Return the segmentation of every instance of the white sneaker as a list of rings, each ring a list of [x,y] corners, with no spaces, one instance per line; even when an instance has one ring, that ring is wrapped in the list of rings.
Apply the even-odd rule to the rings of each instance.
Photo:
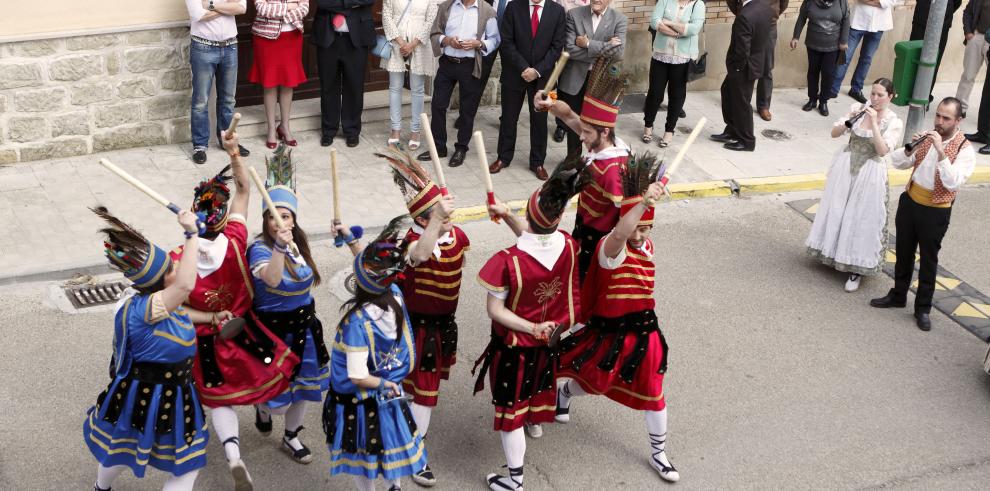
[[[562,392],[564,387],[563,384],[557,387],[557,398],[555,414],[555,421],[558,423],[565,424],[569,423],[569,407],[561,407],[561,398],[565,397]]]
[[[679,479],[679,473],[670,463],[666,456],[665,450],[653,455],[650,461],[651,466],[657,471],[662,479],[671,482],[677,482]]]
[[[235,483],[234,491],[253,491],[253,482],[249,474],[243,461],[239,459],[236,461],[229,463],[229,468]]]
[[[534,439],[540,439],[543,435],[542,425],[538,424],[525,424],[524,428],[525,433],[530,437]]]
[[[845,292],[853,292],[857,291],[860,285],[861,275],[857,274],[851,274],[845,284]]]

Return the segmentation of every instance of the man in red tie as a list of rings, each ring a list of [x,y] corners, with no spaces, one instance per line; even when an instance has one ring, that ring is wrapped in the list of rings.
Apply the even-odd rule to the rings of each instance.
[[[547,180],[547,171],[542,167],[546,156],[547,136],[547,113],[534,111],[533,101],[536,91],[544,87],[556,61],[560,56],[565,44],[565,9],[555,2],[543,0],[515,0],[506,5],[500,28],[502,43],[500,50],[502,61],[502,114],[499,133],[497,159],[489,167],[490,173],[497,173],[510,165],[514,154],[519,115],[525,99],[529,103],[530,123],[530,146],[529,167],[540,180]]]
[[[321,92],[321,145],[329,147],[341,126],[349,148],[358,146],[361,127],[361,114],[363,110],[364,78],[369,49],[375,45],[376,38],[372,15],[373,0],[315,0],[317,8],[313,24],[313,42],[317,48],[317,58]]]

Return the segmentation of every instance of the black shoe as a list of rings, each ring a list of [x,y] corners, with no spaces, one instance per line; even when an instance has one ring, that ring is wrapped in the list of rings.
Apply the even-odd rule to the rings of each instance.
[[[829,114],[828,108],[826,102],[821,102],[818,107],[818,111],[822,116],[827,117]]]
[[[978,132],[976,133],[965,134],[966,139],[972,142],[984,144],[990,144],[990,140],[982,133]]]
[[[418,485],[424,487],[433,487],[437,481],[435,476],[429,466],[430,465],[426,465],[423,469],[415,473],[411,476],[412,480]]]
[[[243,146],[239,145],[238,147],[240,156],[244,157],[248,157],[249,156],[251,152]]]
[[[714,141],[724,143],[729,142],[733,142],[738,141],[734,136],[726,132],[714,135],[710,135],[710,139]]]
[[[453,125],[454,130],[455,129],[459,129],[460,128],[461,120],[460,116],[458,116]]]
[[[272,419],[270,414],[267,422],[262,420],[262,417],[260,411],[257,406],[255,406],[256,416],[255,425],[259,432],[266,436],[272,432]]]
[[[914,314],[916,321],[917,327],[921,330],[926,332],[931,330],[931,322],[929,313],[916,313]]]
[[[322,135],[321,140],[321,146],[326,147],[331,146],[333,143],[334,139],[334,135]]]
[[[204,164],[207,160],[207,154],[205,149],[196,149],[192,155],[192,159],[195,164]]]
[[[431,160],[432,158],[429,151],[425,151],[427,152],[423,152],[417,156],[417,160],[426,162]],[[447,152],[446,148],[441,148],[437,150],[438,158],[443,158],[447,157]]]
[[[897,301],[894,297],[893,292],[889,292],[886,296],[878,298],[872,299],[870,302],[870,306],[878,308],[890,308],[894,307],[898,308],[902,308],[906,306],[906,300]]]
[[[747,145],[742,142],[738,141],[733,141],[726,143],[722,146],[728,150],[739,151],[746,151],[751,152],[755,151],[755,144]]]
[[[860,103],[865,104],[867,100],[865,96],[863,95],[861,91],[855,91],[851,89],[848,93],[849,96],[855,100]]]
[[[300,442],[301,448],[297,450],[293,448],[289,443],[290,440],[298,437],[298,433],[305,428],[301,426],[294,431],[285,430],[282,442],[282,447],[291,457],[295,461],[306,465],[312,461],[312,455],[310,450]]]
[[[359,142],[359,137],[357,136],[347,136],[346,139],[346,146],[352,148],[358,146]]]
[[[990,155],[990,144],[988,144],[981,147],[977,152],[983,155]]]
[[[807,102],[802,108],[803,111],[808,112],[814,110],[818,104],[816,100],[812,99]]]
[[[678,116],[680,118],[686,118],[686,112],[682,109],[681,109]]]
[[[566,135],[566,131],[561,127],[557,126],[555,130],[552,137],[554,142],[558,142],[558,143],[563,141]]]
[[[457,148],[454,152],[451,157],[448,163],[449,167],[460,167],[464,162],[464,160],[467,152],[463,149]]]

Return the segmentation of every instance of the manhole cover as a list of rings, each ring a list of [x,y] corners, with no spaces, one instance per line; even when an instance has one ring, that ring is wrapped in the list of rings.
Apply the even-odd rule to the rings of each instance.
[[[90,284],[78,286],[63,286],[63,290],[66,296],[75,308],[84,308],[116,302],[122,292],[128,286],[121,282],[105,282],[107,283]]]
[[[771,140],[780,141],[791,140],[791,135],[783,131],[772,129],[766,129],[761,131],[762,136]]]

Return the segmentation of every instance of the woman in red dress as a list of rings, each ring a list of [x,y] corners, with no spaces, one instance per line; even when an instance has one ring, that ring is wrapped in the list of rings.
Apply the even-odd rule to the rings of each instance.
[[[307,80],[302,64],[303,20],[309,12],[309,0],[254,0],[256,14],[252,27],[252,38],[254,59],[249,75],[249,81],[263,85],[264,91],[263,96],[268,130],[266,144],[269,149],[276,149],[278,139],[283,139],[288,146],[297,146],[297,141],[292,136],[290,128],[291,108],[294,88]],[[280,113],[280,123],[276,125],[276,104]]]
[[[223,134],[222,138],[225,149],[231,157],[231,165],[209,180],[205,180],[196,187],[192,210],[198,214],[206,229],[199,242],[196,283],[185,308],[196,329],[197,352],[192,372],[202,405],[212,408],[211,417],[215,432],[222,444],[238,491],[252,489],[251,479],[240,457],[237,416],[231,406],[261,404],[273,398],[288,388],[298,357],[255,317],[251,308],[253,295],[252,283],[245,254],[247,243],[246,219],[250,194],[246,166],[241,162],[236,134]],[[227,182],[232,178],[225,172],[232,170],[236,191],[232,197]],[[184,250],[181,245],[170,253],[175,262],[182,257]],[[232,326],[244,325],[240,332]]]

